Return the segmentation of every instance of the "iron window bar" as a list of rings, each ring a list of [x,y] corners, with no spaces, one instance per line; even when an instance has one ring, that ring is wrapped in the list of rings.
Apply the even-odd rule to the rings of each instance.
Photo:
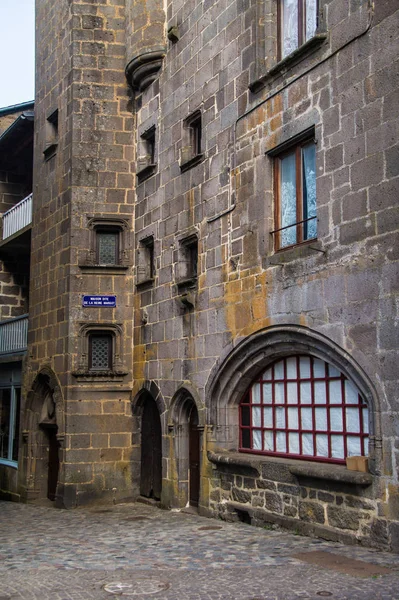
[[[295,222],[295,223],[285,226],[281,228],[276,229],[270,232],[270,234],[274,234],[286,229],[293,227],[317,218],[316,214],[315,216],[313,216],[303,220]]]

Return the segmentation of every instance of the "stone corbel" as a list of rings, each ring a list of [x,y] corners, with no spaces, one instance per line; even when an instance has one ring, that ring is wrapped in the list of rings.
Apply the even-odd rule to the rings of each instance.
[[[141,92],[149,86],[157,77],[162,65],[163,59],[166,53],[165,49],[149,52],[137,56],[130,61],[126,67],[125,72],[126,77],[129,84],[133,89]]]

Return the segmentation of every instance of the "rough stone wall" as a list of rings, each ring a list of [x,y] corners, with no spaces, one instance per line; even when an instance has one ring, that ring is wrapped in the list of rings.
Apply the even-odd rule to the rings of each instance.
[[[43,367],[50,368],[58,382],[65,426],[57,430],[61,445],[61,466],[57,493],[59,505],[74,506],[103,494],[103,499],[127,496],[130,488],[129,457],[131,422],[129,407],[131,353],[131,275],[129,239],[131,225],[133,177],[130,173],[130,163],[133,159],[131,138],[132,117],[124,74],[125,60],[125,42],[124,0],[97,3],[38,0],[37,5],[37,59],[34,187],[35,205],[33,220],[29,357],[29,369],[25,384],[27,393]],[[87,356],[81,329],[84,324],[96,324],[101,331],[103,323],[118,323],[122,330],[122,347],[117,349],[125,364],[124,375],[92,378],[75,376]],[[88,260],[94,241],[89,225],[90,219],[101,216],[122,219],[129,223],[125,238],[126,269],[98,269]],[[46,144],[47,117],[58,108],[58,142],[55,155],[46,161],[43,154]],[[82,308],[83,294],[113,294],[117,296],[117,308]]]
[[[245,1],[168,3],[167,26],[178,25],[180,40],[169,46],[159,81],[142,93],[137,102],[137,139],[154,124],[156,129],[158,173],[137,186],[136,247],[146,235],[155,237],[155,283],[139,289],[135,306],[134,370],[136,390],[147,380],[155,380],[168,407],[178,389],[190,382],[203,406],[212,407],[212,399],[205,394],[208,379],[238,342],[270,325],[297,324],[325,335],[354,358],[376,391],[375,417],[379,434],[376,440],[381,460],[377,467],[376,495],[380,498],[378,513],[384,519],[397,520],[398,476],[396,369],[394,293],[397,279],[397,184],[396,109],[397,77],[390,75],[397,51],[398,12],[393,1],[377,7],[372,15],[366,2],[350,5],[336,0],[322,4],[327,38],[311,52],[267,75],[249,91],[256,54],[257,6]],[[317,144],[317,189],[318,243],[274,254],[271,232],[274,228],[272,159],[264,153],[313,125]],[[203,161],[182,174],[179,163],[186,140],[182,121],[199,108],[202,116]],[[198,278],[195,290],[177,286],[180,240],[194,233],[198,235]],[[203,460],[203,481],[212,474]],[[173,474],[170,460],[164,475],[167,481]],[[208,437],[217,446],[217,431]],[[204,491],[202,506],[208,502]]]

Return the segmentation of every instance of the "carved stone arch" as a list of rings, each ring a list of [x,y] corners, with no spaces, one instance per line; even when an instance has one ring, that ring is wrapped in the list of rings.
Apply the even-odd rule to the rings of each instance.
[[[171,504],[178,509],[189,505],[198,506],[200,502],[200,478],[204,438],[205,416],[205,410],[196,391],[189,385],[183,384],[176,392],[172,399],[169,412],[168,427],[172,440],[174,466],[171,470],[172,487],[173,491]]]
[[[65,417],[64,400],[60,383],[54,371],[48,366],[44,366],[36,376],[28,393],[24,414],[23,431],[23,457],[21,473],[22,495],[29,501],[43,501],[59,499],[58,489],[63,477],[65,426]]]
[[[163,396],[158,386],[155,382],[150,380],[146,380],[145,382],[140,384],[136,390],[134,387],[132,394],[132,412],[133,416],[141,415],[145,399],[145,395],[148,394],[152,397],[156,404],[160,415],[164,415],[166,411],[166,404]]]
[[[166,462],[163,456],[163,443],[166,427],[166,404],[159,388],[154,381],[146,381],[133,391],[132,411],[133,419],[132,444],[132,479],[134,495],[147,497],[162,501],[162,482],[166,475]]]
[[[204,428],[206,423],[206,411],[197,391],[190,383],[186,382],[181,385],[175,393],[172,399],[168,413],[168,426],[169,428],[179,424],[181,421],[187,402],[192,402],[195,406],[198,412],[199,427]]]
[[[237,449],[238,439],[238,406],[242,397],[258,374],[270,364],[281,358],[295,354],[306,354],[320,359],[334,366],[353,382],[368,405],[370,434],[369,443],[369,455],[374,468],[378,471],[381,459],[381,436],[380,403],[374,386],[369,377],[351,355],[325,336],[308,328],[295,325],[269,327],[257,332],[238,344],[220,364],[216,366],[209,380],[206,391],[206,397],[210,408],[208,420],[215,428],[215,443],[230,450]]]

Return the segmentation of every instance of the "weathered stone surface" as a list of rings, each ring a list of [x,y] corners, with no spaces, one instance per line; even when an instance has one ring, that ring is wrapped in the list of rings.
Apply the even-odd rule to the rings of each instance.
[[[241,489],[236,488],[232,488],[232,495],[234,500],[241,503],[250,503],[251,499],[251,494]]]
[[[328,506],[327,510],[328,522],[331,526],[336,527],[340,529],[358,530],[361,519],[363,515],[360,512],[352,510],[345,510],[345,509],[332,506]]]
[[[298,511],[299,517],[302,521],[319,523],[324,524],[325,520],[324,514],[324,510],[322,506],[314,502],[306,501],[300,501],[298,505]]]

